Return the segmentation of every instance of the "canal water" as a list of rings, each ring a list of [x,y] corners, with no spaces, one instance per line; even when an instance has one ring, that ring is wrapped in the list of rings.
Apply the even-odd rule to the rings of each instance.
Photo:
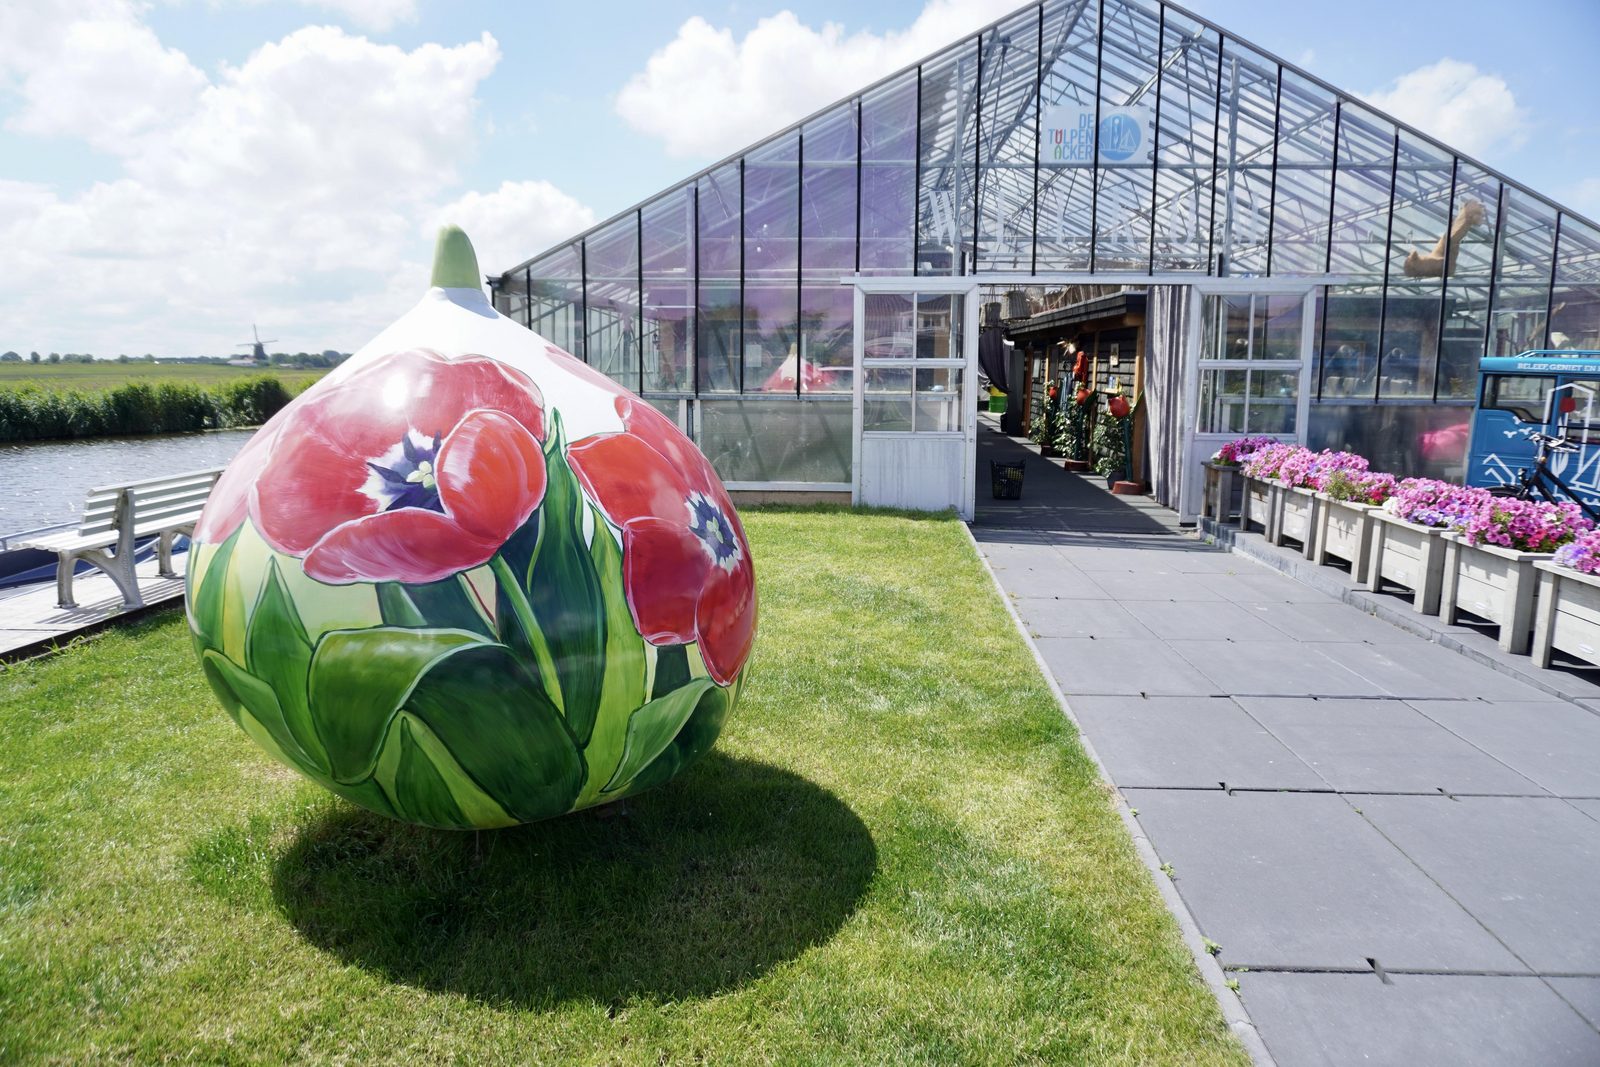
[[[81,515],[85,496],[91,488],[226,465],[252,435],[254,430],[231,430],[188,434],[23,443],[0,443],[0,536],[42,526],[76,521]]]

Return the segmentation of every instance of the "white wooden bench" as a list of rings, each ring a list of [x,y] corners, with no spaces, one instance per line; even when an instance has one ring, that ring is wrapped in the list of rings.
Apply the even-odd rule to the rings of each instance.
[[[71,590],[78,560],[84,560],[99,568],[114,581],[128,607],[143,606],[135,575],[135,544],[151,537],[158,537],[159,574],[163,577],[177,577],[172,568],[172,543],[179,534],[190,534],[222,469],[215,468],[90,490],[86,499],[83,517],[77,529],[40,535],[16,542],[18,546],[55,552],[58,556],[57,575],[58,605],[63,608],[76,607]]]

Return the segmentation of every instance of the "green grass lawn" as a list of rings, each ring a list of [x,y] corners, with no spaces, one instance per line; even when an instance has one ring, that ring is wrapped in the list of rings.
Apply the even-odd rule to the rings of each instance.
[[[27,387],[64,392],[74,390],[89,392],[112,389],[130,383],[182,382],[204,387],[221,385],[260,375],[276,376],[294,394],[327,373],[325,369],[300,369],[292,367],[237,367],[219,364],[149,363],[133,361],[124,364],[109,359],[90,364],[72,363],[0,363],[0,389],[18,389]]]
[[[193,661],[183,617],[173,612],[0,674],[0,1061],[248,1061],[648,1063],[1248,1063],[1230,1037],[1100,784],[956,520],[830,510],[753,510],[747,514],[762,594],[762,625],[747,693],[712,755],[670,784],[625,805],[498,833],[452,834],[398,825],[330,798],[261,754],[216,704]]]

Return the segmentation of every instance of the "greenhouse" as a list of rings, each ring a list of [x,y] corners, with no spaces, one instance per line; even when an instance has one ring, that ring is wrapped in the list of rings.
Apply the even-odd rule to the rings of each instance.
[[[1193,514],[1193,475],[1211,442],[1244,432],[1281,433],[1315,446],[1353,447],[1400,471],[1447,474],[1463,464],[1479,359],[1532,349],[1600,348],[1600,227],[1183,9],[1156,0],[1050,0],[1030,5],[493,279],[500,309],[646,398],[689,430],[731,487],[742,491],[850,495],[855,501],[971,511],[983,307],[1006,338],[1013,418],[1026,411],[1061,359],[1113,333],[1080,331],[1082,318],[1061,311],[1124,291],[1144,294],[1138,328],[1092,354],[1140,413],[1141,471],[1161,502]],[[1050,334],[1039,317],[1080,325]]]

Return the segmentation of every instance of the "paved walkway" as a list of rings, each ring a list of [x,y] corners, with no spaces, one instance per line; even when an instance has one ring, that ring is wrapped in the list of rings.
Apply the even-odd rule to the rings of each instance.
[[[980,485],[987,485],[988,459],[1030,457],[1021,503],[980,501],[973,534],[1042,653],[1087,738],[1170,874],[1185,906],[1216,952],[1272,1056],[1281,1064],[1600,1064],[1600,713],[1527,684],[1234,553],[1206,546],[1151,501],[1117,498],[986,426],[980,430]]]

